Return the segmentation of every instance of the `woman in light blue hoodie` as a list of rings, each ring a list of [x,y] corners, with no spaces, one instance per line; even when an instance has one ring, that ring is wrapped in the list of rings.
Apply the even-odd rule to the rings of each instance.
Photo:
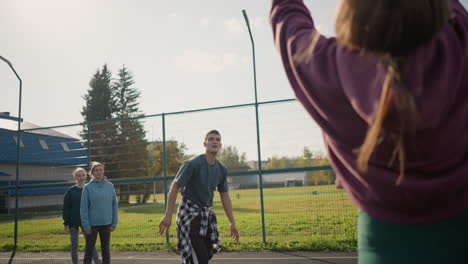
[[[91,264],[92,254],[96,242],[97,236],[99,234],[101,243],[102,259],[102,263],[106,264],[110,263],[110,233],[114,231],[118,223],[118,205],[115,191],[112,183],[110,183],[104,175],[104,166],[98,162],[91,162],[91,169],[89,173],[92,178],[90,182],[85,185],[82,192],[80,212],[81,216],[82,227],[84,231],[86,242],[86,247],[84,260],[84,264]]]

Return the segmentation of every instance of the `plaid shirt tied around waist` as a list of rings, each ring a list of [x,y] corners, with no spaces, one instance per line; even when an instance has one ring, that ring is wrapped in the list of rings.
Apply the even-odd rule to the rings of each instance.
[[[183,263],[189,263],[188,261],[192,253],[192,246],[190,238],[190,231],[191,221],[200,215],[201,217],[199,236],[203,237],[209,235],[212,246],[210,253],[210,260],[221,248],[221,244],[219,237],[217,226],[217,219],[215,214],[211,207],[201,207],[186,198],[182,198],[178,210],[176,219],[178,243],[177,242],[177,247],[180,253]]]

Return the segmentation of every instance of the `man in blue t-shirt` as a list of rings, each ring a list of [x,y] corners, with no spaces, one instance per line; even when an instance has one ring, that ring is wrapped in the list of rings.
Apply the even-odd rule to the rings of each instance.
[[[227,168],[215,158],[222,145],[220,133],[216,130],[211,130],[206,135],[203,143],[206,150],[204,154],[195,157],[184,162],[170,188],[165,216],[161,221],[159,227],[160,234],[166,233],[171,225],[174,206],[177,196],[178,190],[181,189],[182,198],[179,206],[176,220],[178,241],[177,246],[182,258],[182,263],[195,263],[204,264],[208,262],[216,252],[220,251],[220,243],[218,235],[216,216],[212,209],[214,190],[218,190],[224,210],[230,222],[231,237],[237,242],[239,239],[239,233],[236,226],[232,210],[232,205],[228,191],[227,176]]]

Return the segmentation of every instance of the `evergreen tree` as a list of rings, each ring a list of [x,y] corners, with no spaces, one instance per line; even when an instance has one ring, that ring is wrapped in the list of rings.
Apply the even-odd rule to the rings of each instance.
[[[135,81],[133,76],[124,65],[119,71],[118,78],[112,85],[112,99],[114,107],[114,113],[117,120],[116,124],[117,128],[117,138],[119,149],[119,154],[116,158],[116,163],[118,166],[118,177],[122,178],[137,177],[143,177],[148,175],[147,168],[149,160],[147,149],[147,143],[145,138],[146,134],[142,122],[137,117],[142,115],[139,109],[139,101],[140,93],[134,85]],[[145,202],[151,192],[150,186],[143,184],[138,184],[133,186],[127,192],[131,192],[137,195],[139,202]],[[128,200],[128,196],[122,190],[120,197],[122,201]]]
[[[107,120],[111,119],[114,108],[112,98],[112,92],[111,83],[112,75],[108,68],[106,64],[104,64],[102,70],[97,69],[96,73],[93,76],[89,83],[90,88],[88,89],[87,94],[82,97],[85,99],[85,106],[83,106],[81,114],[86,122],[94,121]]]
[[[81,113],[85,122],[82,135],[85,147],[89,147],[90,159],[101,162],[106,165],[106,175],[110,177],[115,169],[113,161],[114,151],[113,147],[116,145],[116,134],[115,125],[111,122],[102,120],[111,120],[113,116],[114,106],[112,98],[112,90],[111,83],[112,75],[105,63],[100,71],[99,67],[89,82],[90,87],[87,92],[83,97],[85,104],[82,109]]]

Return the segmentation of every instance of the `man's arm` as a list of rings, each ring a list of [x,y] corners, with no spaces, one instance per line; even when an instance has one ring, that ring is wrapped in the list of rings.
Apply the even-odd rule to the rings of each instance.
[[[234,217],[232,209],[232,205],[231,200],[229,194],[229,192],[220,192],[220,196],[224,210],[231,224],[230,226],[231,232],[231,236],[237,243],[239,239],[239,233],[236,226]]]
[[[159,227],[159,233],[162,235],[168,232],[169,229],[171,225],[173,211],[176,199],[177,199],[178,190],[180,189],[181,185],[179,184],[175,181],[173,181],[169,192],[167,205],[165,215],[161,221]]]

